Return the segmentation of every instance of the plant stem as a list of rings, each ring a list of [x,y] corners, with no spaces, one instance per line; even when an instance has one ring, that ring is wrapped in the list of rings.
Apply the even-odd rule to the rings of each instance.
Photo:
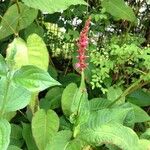
[[[142,82],[143,80],[143,78],[142,78],[138,80],[134,83],[128,88],[115,100],[107,107],[109,108],[115,104],[116,102],[125,97],[129,94],[138,89],[149,83],[150,81]]]

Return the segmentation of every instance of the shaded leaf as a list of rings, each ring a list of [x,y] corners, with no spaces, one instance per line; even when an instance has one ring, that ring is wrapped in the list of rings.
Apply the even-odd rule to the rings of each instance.
[[[7,74],[8,68],[4,58],[0,53],[0,76],[6,76]]]
[[[132,8],[125,4],[124,0],[103,0],[102,3],[102,7],[104,7],[108,13],[110,13],[114,18],[115,16],[115,19],[119,20],[121,19],[130,21],[134,23],[137,21],[136,17],[132,9]]]
[[[19,11],[18,13],[18,8],[16,4],[12,5],[13,6],[10,6],[4,15],[2,20],[0,24],[0,39],[2,39],[14,33],[16,33],[21,30],[25,28],[32,23],[37,16],[38,12],[38,11],[27,6],[19,2],[20,13]]]
[[[150,104],[150,93],[148,92],[146,92],[141,89],[140,89],[136,91],[127,96],[127,100],[130,102],[139,106],[144,106],[142,107],[146,106],[149,106]]]
[[[23,140],[22,133],[22,129],[19,125],[11,124],[11,132],[10,141],[10,145],[14,145],[20,147],[23,145],[24,141]]]
[[[23,129],[22,134],[28,149],[29,150],[38,150],[38,149],[33,138],[31,127],[31,125],[30,124],[22,123],[23,127]]]

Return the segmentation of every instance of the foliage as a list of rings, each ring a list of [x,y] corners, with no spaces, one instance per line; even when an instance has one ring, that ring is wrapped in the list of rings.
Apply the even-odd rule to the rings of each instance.
[[[150,74],[150,29],[149,27],[150,5],[149,1],[109,0],[91,0],[87,1],[81,0],[31,0],[0,0],[0,48],[1,52],[0,57],[0,150],[67,150],[116,150],[120,149],[127,150],[150,150],[150,94],[149,90]]]

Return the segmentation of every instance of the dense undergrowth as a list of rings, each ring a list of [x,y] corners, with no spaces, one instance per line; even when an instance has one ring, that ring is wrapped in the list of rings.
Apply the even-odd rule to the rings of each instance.
[[[82,0],[31,0],[0,0],[0,48],[1,52],[0,59],[0,150],[104,150],[150,150],[150,71],[150,0],[90,0],[86,1]]]

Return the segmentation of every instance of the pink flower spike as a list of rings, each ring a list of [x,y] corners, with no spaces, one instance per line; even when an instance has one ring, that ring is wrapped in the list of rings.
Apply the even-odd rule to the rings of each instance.
[[[89,18],[86,22],[84,27],[80,33],[80,36],[78,42],[77,41],[78,51],[77,49],[78,54],[77,59],[78,59],[78,63],[75,64],[75,67],[80,69],[81,72],[84,71],[84,70],[87,66],[88,64],[86,62],[86,58],[89,56],[86,56],[86,49],[88,45],[88,33],[91,20],[90,16]]]

